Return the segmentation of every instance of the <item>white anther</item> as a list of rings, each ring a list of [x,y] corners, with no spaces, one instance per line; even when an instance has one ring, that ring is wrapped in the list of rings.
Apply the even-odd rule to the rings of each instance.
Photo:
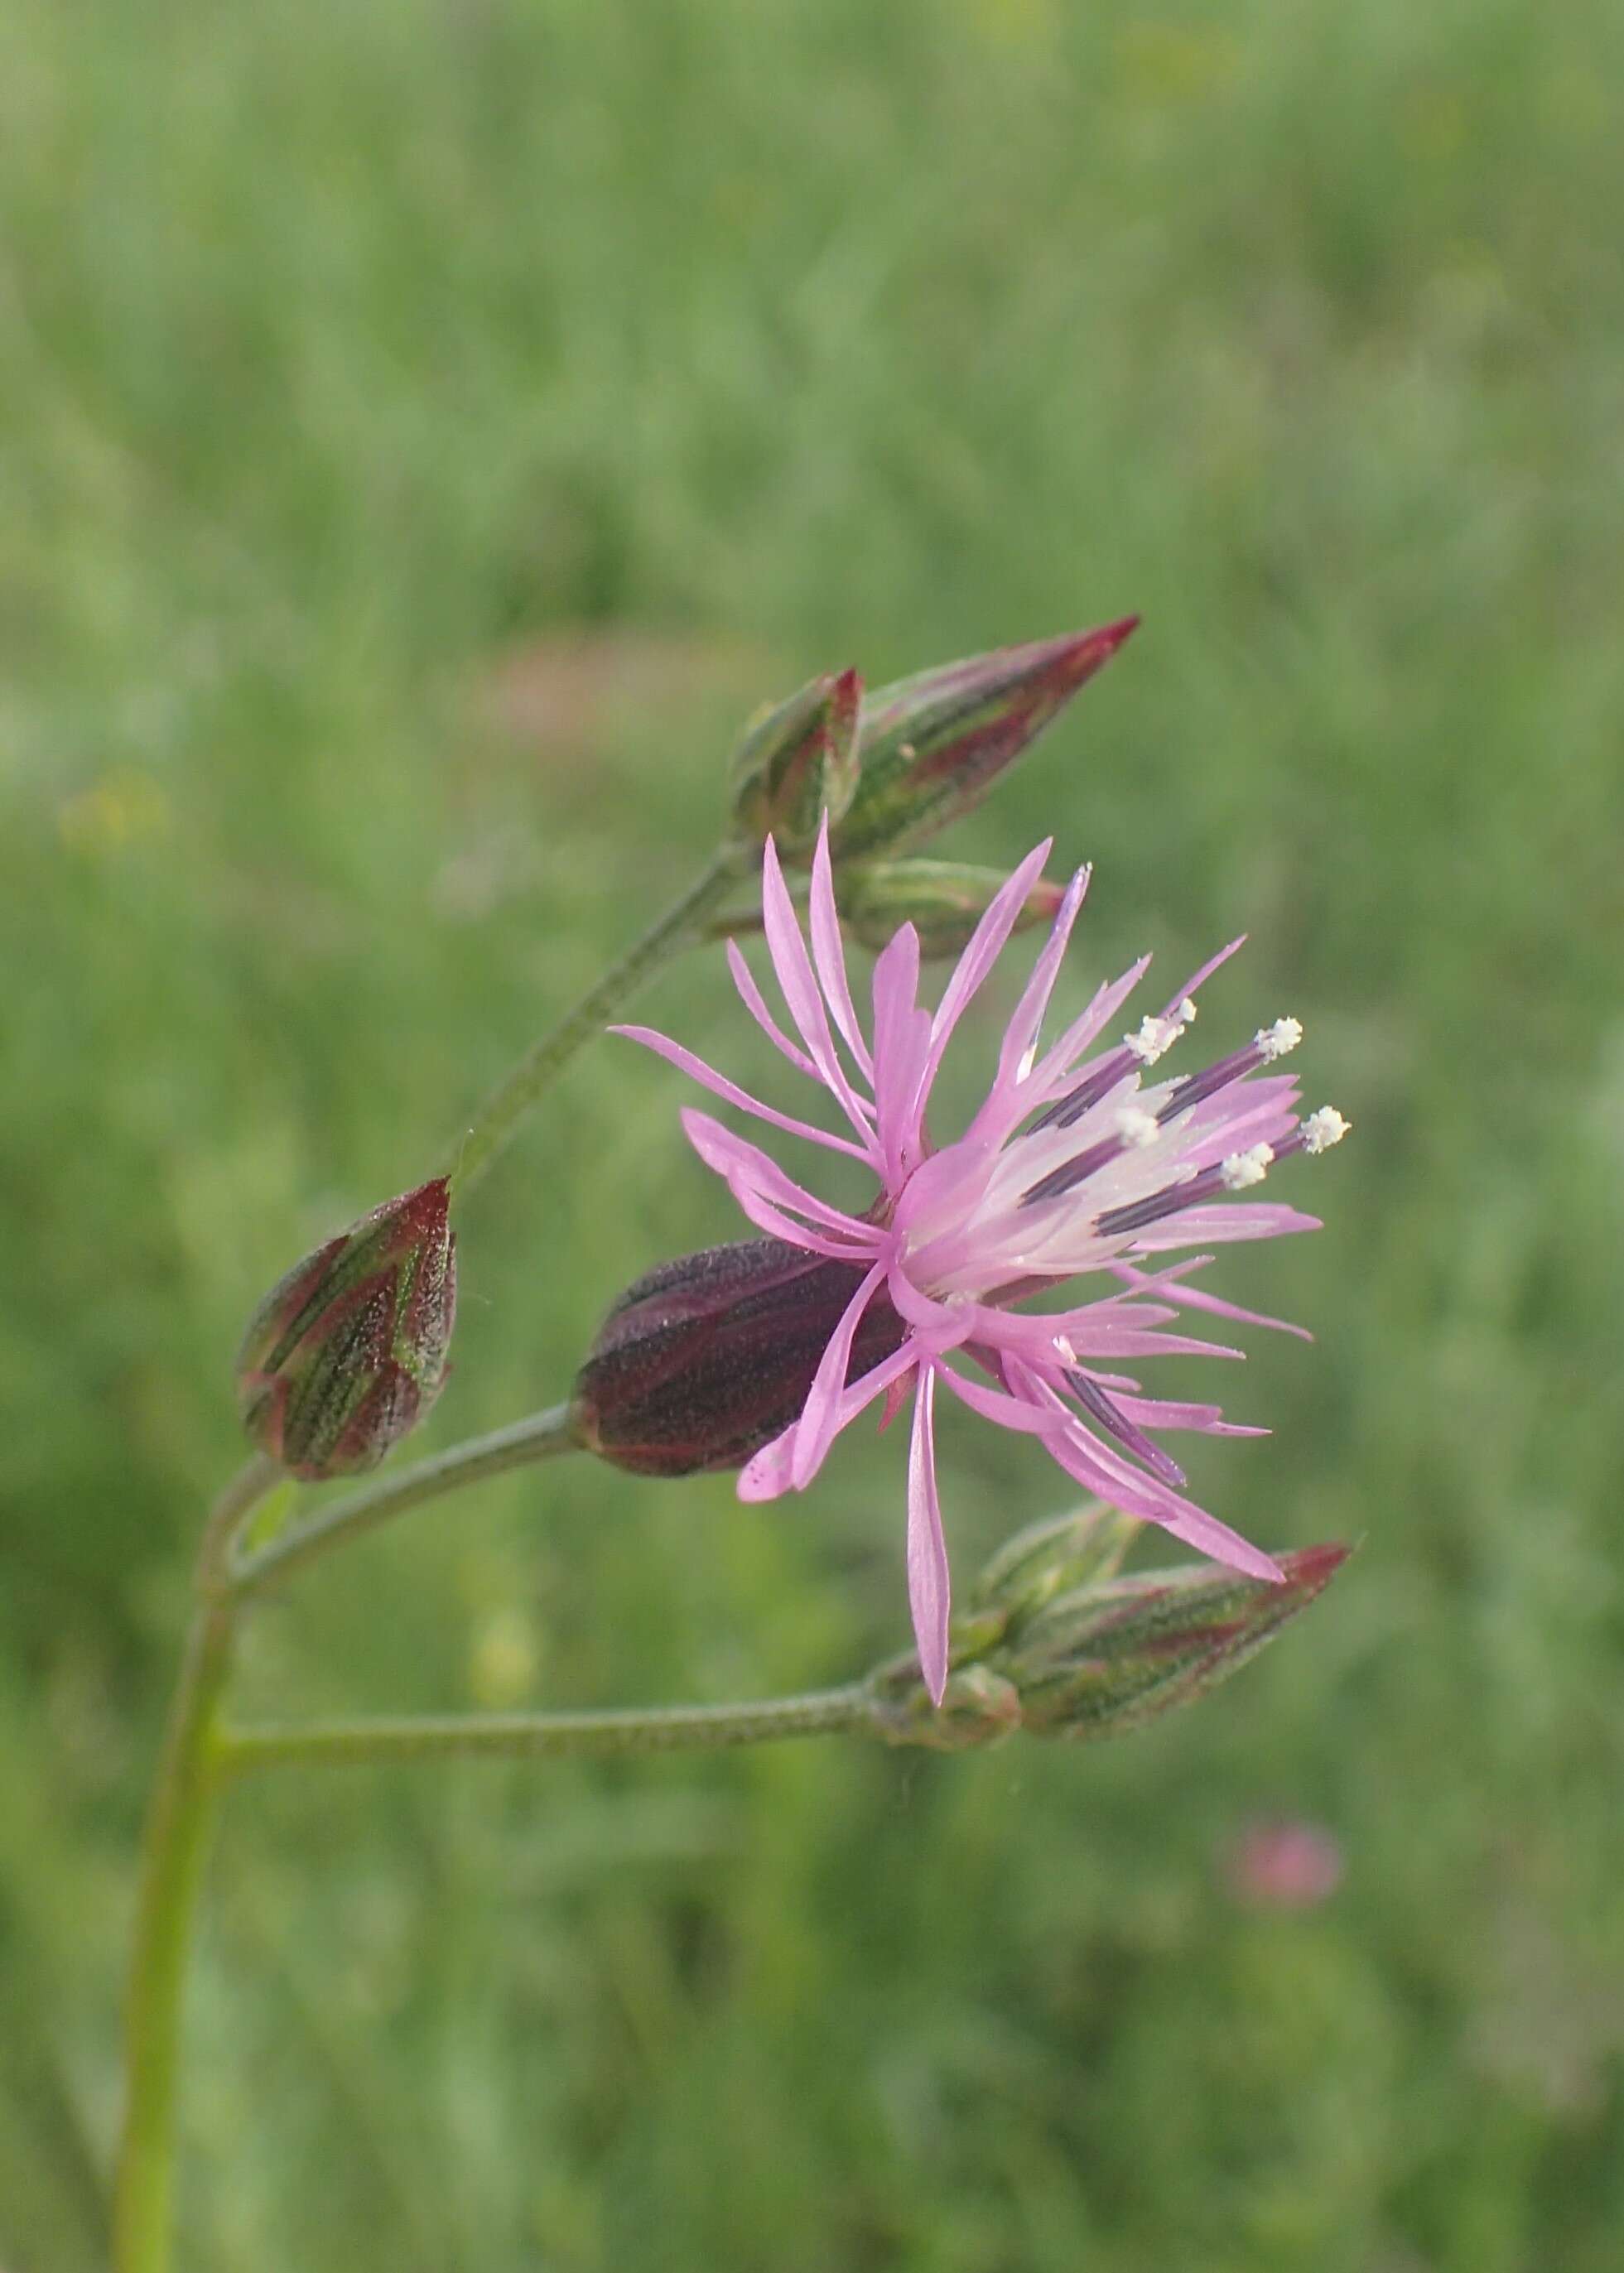
[[[1194,1022],[1198,1014],[1197,1005],[1192,998],[1184,998],[1174,1014],[1181,1026],[1187,1026]]]
[[[1154,1115],[1140,1107],[1130,1106],[1123,1109],[1117,1117],[1117,1130],[1125,1145],[1131,1149],[1143,1148],[1155,1142],[1160,1131],[1159,1124]]]
[[[1029,1077],[1036,1061],[1037,1046],[1034,1041],[1022,1054],[1016,1070],[1016,1082],[1021,1084]]]
[[[1221,1163],[1221,1180],[1227,1189],[1233,1191],[1243,1189],[1261,1182],[1274,1157],[1273,1148],[1265,1142],[1227,1157]]]
[[[1145,1066],[1154,1065],[1179,1037],[1184,1028],[1179,1019],[1161,1017],[1147,1015],[1137,1031],[1124,1037],[1124,1047]]]
[[[1318,1109],[1305,1119],[1303,1124],[1303,1151],[1312,1155],[1322,1152],[1340,1142],[1350,1130],[1351,1125],[1335,1107],[1326,1106]]]
[[[1067,1337],[1061,1332],[1054,1335],[1052,1347],[1063,1363],[1074,1366],[1079,1362],[1076,1352]]]
[[[1253,1039],[1267,1063],[1293,1051],[1303,1039],[1303,1026],[1295,1017],[1280,1018],[1271,1027],[1259,1030]]]

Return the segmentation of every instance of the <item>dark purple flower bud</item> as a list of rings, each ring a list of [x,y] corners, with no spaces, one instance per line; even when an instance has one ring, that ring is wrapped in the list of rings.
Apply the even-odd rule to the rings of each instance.
[[[759,716],[747,729],[733,761],[733,819],[738,836],[744,843],[759,847],[771,833],[783,858],[809,857],[824,809],[837,821],[849,806],[860,776],[856,741],[862,680],[854,669],[818,678],[780,704]]]
[[[297,1475],[311,1482],[372,1467],[425,1415],[443,1385],[455,1309],[455,1241],[448,1224],[449,1184],[440,1177],[381,1205],[295,1266],[264,1299],[246,1331],[237,1364],[239,1411],[251,1440]]]
[[[669,1476],[740,1467],[800,1414],[830,1338],[865,1274],[866,1269],[822,1258],[771,1237],[709,1249],[661,1265],[627,1288],[611,1309],[576,1379],[573,1406],[581,1443],[605,1459],[635,1474]],[[881,1299],[866,1313],[853,1348],[847,1378],[855,1381],[902,1344],[906,1329],[888,1302]]]
[[[861,769],[855,796],[831,837],[838,862],[916,843],[974,807],[1000,775],[1132,634],[1139,619],[1132,616],[1100,629],[995,651],[929,671],[874,691],[862,703],[857,741]]]

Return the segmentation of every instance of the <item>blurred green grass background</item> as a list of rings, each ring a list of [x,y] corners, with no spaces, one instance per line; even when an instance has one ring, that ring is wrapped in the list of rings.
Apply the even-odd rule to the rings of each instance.
[[[852,661],[872,679],[1139,608],[1147,628],[946,853],[1004,861],[1053,829],[1058,862],[1097,861],[1073,988],[1148,948],[1181,967],[1243,926],[1254,943],[1208,1000],[1209,1041],[1295,1011],[1308,1085],[1353,1116],[1357,1141],[1293,1186],[1327,1230],[1226,1262],[1226,1287],[1314,1327],[1318,1347],[1264,1339],[1227,1400],[1274,1438],[1197,1450],[1197,1492],[1268,1543],[1367,1534],[1367,1549],[1305,1624],[1217,1699],[1124,1745],[934,1762],[829,1745],[712,1761],[269,1780],[230,1803],[191,2003],[182,2263],[218,2273],[671,2269],[1090,2273],[1603,2273],[1624,2254],[1624,1731],[1619,1577],[1624,434],[1624,18],[1608,1],[1078,10],[1054,0],[271,0],[255,9],[13,0],[0,42],[0,936],[5,950],[0,1369],[0,2265],[68,2273],[100,2263],[132,1861],[203,1501],[236,1458],[226,1363],[252,1301],[314,1238],[423,1173],[470,1104],[704,852],[727,739],[756,701]],[[900,1459],[892,1443],[846,1447],[807,1502],[743,1511],[724,1479],[647,1488],[573,1462],[425,1512],[289,1590],[252,1629],[244,1699],[285,1710],[725,1697],[843,1676],[901,1643]],[[608,1297],[650,1261],[735,1231],[726,1197],[680,1144],[675,1077],[614,1044],[589,1054],[469,1213],[457,1375],[425,1441],[441,1444],[558,1394]],[[1061,1497],[1038,1454],[949,1425],[944,1497],[959,1570]],[[1321,1822],[1346,1853],[1342,1891],[1299,1915],[1238,1907],[1219,1858],[1259,1812]],[[740,1024],[716,956],[668,975],[646,1007],[737,1065]]]

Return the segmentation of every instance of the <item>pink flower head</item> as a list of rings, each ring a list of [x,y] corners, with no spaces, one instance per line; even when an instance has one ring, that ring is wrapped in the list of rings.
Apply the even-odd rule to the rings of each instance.
[[[776,1022],[735,943],[727,948],[734,982],[748,1012],[793,1067],[833,1096],[850,1129],[836,1136],[757,1100],[676,1042],[643,1027],[621,1027],[738,1109],[811,1143],[866,1162],[879,1186],[875,1205],[861,1218],[818,1199],[761,1150],[694,1108],[681,1115],[689,1140],[758,1227],[808,1251],[864,1268],[862,1279],[825,1349],[800,1416],[743,1467],[739,1496],[762,1501],[810,1484],[838,1433],[879,1397],[886,1422],[913,1388],[906,1569],[922,1676],[938,1701],[947,1679],[950,1590],[933,1452],[938,1387],[985,1419],[1037,1437],[1061,1468],[1087,1490],[1245,1573],[1280,1581],[1274,1561],[1180,1494],[1185,1478],[1151,1432],[1265,1433],[1226,1424],[1217,1406],[1150,1399],[1121,1364],[1160,1353],[1241,1354],[1166,1330],[1183,1309],[1275,1326],[1188,1284],[1210,1255],[1159,1264],[1166,1252],[1319,1227],[1291,1207],[1233,1199],[1286,1154],[1324,1151],[1348,1126],[1332,1107],[1298,1119],[1295,1082],[1266,1070],[1301,1038],[1296,1021],[1282,1018],[1225,1058],[1182,1079],[1154,1079],[1151,1069],[1195,1018],[1195,991],[1241,942],[1227,947],[1136,1029],[1102,1044],[1149,958],[1101,989],[1061,1035],[1040,1052],[1039,1034],[1090,873],[1076,873],[1004,1036],[991,1089],[963,1136],[938,1149],[926,1132],[930,1091],[951,1033],[993,967],[1051,850],[1041,844],[992,900],[931,1013],[918,1003],[919,938],[905,923],[876,958],[868,1031],[857,1016],[839,933],[825,821],[811,869],[809,950],[770,837],[763,854],[763,930],[796,1039]],[[907,1329],[900,1347],[852,1381],[846,1377],[854,1339],[868,1306],[887,1298]],[[1093,1301],[1041,1311],[1016,1306],[1089,1273],[1110,1282]]]

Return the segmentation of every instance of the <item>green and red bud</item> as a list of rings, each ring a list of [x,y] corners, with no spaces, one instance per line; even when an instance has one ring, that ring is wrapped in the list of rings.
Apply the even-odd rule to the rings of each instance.
[[[1252,1657],[1322,1591],[1350,1551],[1339,1544],[1312,1547],[1282,1556],[1282,1584],[1254,1579],[1206,1562],[1124,1579],[1116,1574],[1142,1524],[1096,1501],[1071,1515],[1033,1525],[1012,1537],[981,1572],[951,1630],[949,1682],[940,1712],[932,1705],[914,1652],[876,1668],[867,1682],[869,1733],[891,1744],[956,1751],[994,1743],[1016,1731],[1077,1740],[1119,1736],[1206,1693]]]
[[[758,715],[747,728],[732,761],[733,819],[738,839],[758,847],[771,833],[786,860],[809,858],[824,810],[834,824],[847,811],[858,784],[857,735],[863,681],[853,669],[814,679],[785,701]]]
[[[1113,1579],[1143,1527],[1139,1519],[1096,1499],[1067,1514],[1034,1522],[1013,1534],[983,1567],[973,1583],[968,1598],[973,1611],[1002,1613],[1004,1632],[1016,1632],[1058,1596]]]
[[[575,1383],[572,1408],[580,1443],[609,1462],[640,1475],[673,1476],[740,1467],[795,1419],[804,1406],[826,1346],[864,1274],[864,1267],[818,1257],[778,1239],[763,1238],[710,1249],[661,1265],[628,1287],[608,1312]],[[899,1346],[906,1330],[887,1301],[871,1303],[853,1344],[847,1377],[857,1379]]]
[[[861,944],[878,953],[903,923],[914,925],[923,956],[930,958],[960,954],[993,898],[1008,881],[1007,872],[983,866],[914,858],[891,862],[857,862],[843,872],[840,911],[847,932]],[[1016,932],[1053,921],[1064,897],[1064,887],[1041,877],[1030,889],[1015,922]]]
[[[448,1183],[441,1177],[382,1204],[300,1262],[265,1296],[246,1331],[236,1366],[239,1411],[250,1440],[296,1475],[311,1482],[372,1467],[425,1414],[444,1384],[455,1309],[455,1239],[448,1226]]]
[[[861,770],[855,793],[832,836],[834,856],[842,862],[916,843],[976,806],[1000,775],[1127,640],[1139,619],[1132,616],[1096,630],[1005,649],[936,668],[876,690],[863,701],[857,738]]]
[[[1060,1595],[1023,1626],[1000,1668],[1019,1692],[1023,1725],[1035,1733],[1081,1739],[1122,1734],[1206,1693],[1247,1662],[1325,1588],[1350,1550],[1328,1543],[1290,1552],[1279,1558],[1285,1579],[1276,1584],[1206,1564],[1112,1579]]]

